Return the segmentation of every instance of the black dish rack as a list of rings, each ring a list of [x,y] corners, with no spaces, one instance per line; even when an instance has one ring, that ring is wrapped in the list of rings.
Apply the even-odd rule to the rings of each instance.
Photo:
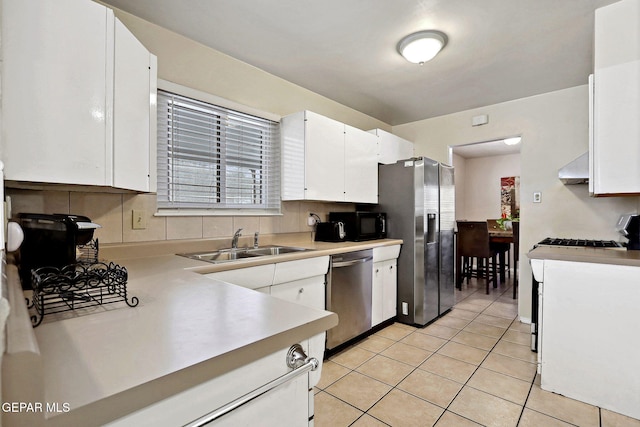
[[[28,308],[34,308],[36,313],[31,318],[33,327],[40,325],[45,315],[63,312],[124,301],[128,306],[133,307],[137,306],[139,302],[137,297],[127,298],[127,285],[128,274],[125,268],[114,263],[94,262],[81,262],[60,267],[43,267],[32,270],[32,282],[33,294]]]

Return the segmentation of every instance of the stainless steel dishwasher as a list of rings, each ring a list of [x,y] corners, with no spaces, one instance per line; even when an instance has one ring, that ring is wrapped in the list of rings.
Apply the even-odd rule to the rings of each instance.
[[[338,325],[327,331],[327,349],[330,350],[371,329],[372,279],[372,265],[373,253],[371,249],[340,254],[332,256],[326,288],[326,310],[338,313],[339,319]]]

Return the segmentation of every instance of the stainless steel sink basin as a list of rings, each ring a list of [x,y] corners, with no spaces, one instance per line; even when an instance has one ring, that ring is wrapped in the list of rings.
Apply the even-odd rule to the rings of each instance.
[[[251,249],[246,250],[248,253],[260,256],[278,255],[283,254],[289,253],[307,251],[311,249],[295,247],[277,246],[266,246],[261,248]]]
[[[190,253],[185,253],[177,254],[180,256],[212,263],[222,263],[264,256],[270,256],[296,252],[307,251],[311,249],[283,246],[263,246],[265,247],[253,248],[223,249],[217,251]]]

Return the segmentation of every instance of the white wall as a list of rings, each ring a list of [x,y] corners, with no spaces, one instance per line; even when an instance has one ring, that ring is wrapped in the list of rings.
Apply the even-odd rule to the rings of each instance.
[[[530,319],[531,295],[531,272],[526,256],[527,251],[536,243],[548,236],[597,238],[620,240],[614,229],[619,213],[638,211],[639,198],[590,198],[587,185],[565,186],[556,178],[558,169],[588,150],[588,89],[585,85],[572,88],[470,110],[393,127],[392,132],[415,143],[416,154],[448,162],[448,146],[499,139],[512,135],[522,135],[521,168],[521,217],[519,314],[525,320]],[[480,114],[489,114],[489,124],[472,128],[470,118]],[[533,191],[542,191],[542,203],[532,204]]]
[[[493,218],[500,218],[501,212],[500,181],[501,177],[520,176],[520,154],[505,155],[477,158],[463,159],[459,156],[454,156],[454,165],[456,173],[456,193],[461,186],[463,190],[463,198],[455,200],[461,204],[456,204],[456,219],[480,221]],[[460,176],[461,171],[464,175]]]

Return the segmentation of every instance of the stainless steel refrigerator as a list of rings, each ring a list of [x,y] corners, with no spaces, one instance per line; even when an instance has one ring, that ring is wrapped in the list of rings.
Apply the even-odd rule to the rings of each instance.
[[[398,320],[403,323],[424,326],[452,308],[454,304],[454,242],[455,208],[454,168],[430,159],[419,157],[387,165],[379,165],[379,203],[375,209],[387,213],[387,235],[392,238],[399,238],[404,240],[398,261],[397,273],[398,277]]]

